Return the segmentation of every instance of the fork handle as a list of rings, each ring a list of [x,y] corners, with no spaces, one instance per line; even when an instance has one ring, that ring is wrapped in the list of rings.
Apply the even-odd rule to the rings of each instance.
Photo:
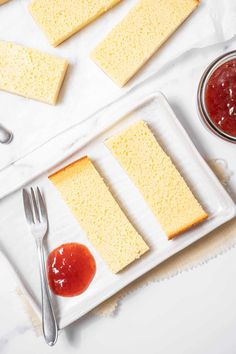
[[[41,238],[36,241],[37,246],[39,261],[40,279],[41,283],[42,305],[42,324],[44,337],[46,342],[49,346],[53,346],[56,342],[58,337],[58,330],[54,312],[52,306],[49,291],[46,272],[43,245]]]

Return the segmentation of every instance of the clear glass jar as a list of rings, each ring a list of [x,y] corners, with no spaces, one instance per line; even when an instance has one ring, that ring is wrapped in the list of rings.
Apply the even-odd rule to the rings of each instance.
[[[208,83],[209,79],[213,73],[218,68],[223,64],[233,59],[236,59],[236,51],[232,51],[225,54],[219,57],[215,60],[208,66],[203,74],[199,83],[197,97],[199,115],[204,125],[214,134],[223,139],[232,143],[236,144],[236,136],[231,135],[225,132],[219,128],[211,118],[207,111],[205,99],[206,88]]]

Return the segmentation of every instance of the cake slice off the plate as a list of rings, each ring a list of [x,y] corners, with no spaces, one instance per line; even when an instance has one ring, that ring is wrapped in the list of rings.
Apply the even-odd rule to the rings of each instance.
[[[91,57],[111,79],[120,86],[125,85],[132,77],[168,39],[186,19],[196,8],[199,4],[199,0],[140,0],[130,11],[127,15],[105,38],[93,51]]]
[[[142,238],[133,227],[115,200],[98,172],[89,158],[84,157],[52,175],[49,178],[61,194],[62,197],[72,211],[87,235],[89,240],[98,251],[113,273],[117,273],[136,259],[146,252],[149,248]]]
[[[29,9],[32,16],[42,29],[47,37],[51,45],[55,47],[77,32],[121,1],[122,0],[33,0],[30,4]]]
[[[30,48],[26,47],[10,42],[0,41],[0,89],[5,91],[51,104],[56,104],[59,92],[69,63],[63,58],[55,56]]]
[[[158,143],[148,126],[144,121],[139,121],[122,132],[107,140],[106,144],[116,158],[142,194],[144,198],[166,233],[169,239],[188,229],[193,225],[202,221],[209,216],[203,209],[170,159]]]

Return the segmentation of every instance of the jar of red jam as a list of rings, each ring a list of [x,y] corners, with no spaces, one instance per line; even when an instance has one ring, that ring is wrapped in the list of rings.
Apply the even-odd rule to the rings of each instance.
[[[201,119],[211,132],[225,140],[236,144],[236,51],[232,51],[232,52],[222,55],[210,64],[205,71],[200,81],[198,89],[198,107]]]

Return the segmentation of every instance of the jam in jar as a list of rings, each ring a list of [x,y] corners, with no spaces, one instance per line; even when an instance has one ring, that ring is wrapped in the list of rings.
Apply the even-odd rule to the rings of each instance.
[[[204,122],[211,131],[222,138],[231,142],[236,143],[236,51],[224,55],[215,60],[205,71],[200,82],[198,92],[198,105],[201,117]]]

